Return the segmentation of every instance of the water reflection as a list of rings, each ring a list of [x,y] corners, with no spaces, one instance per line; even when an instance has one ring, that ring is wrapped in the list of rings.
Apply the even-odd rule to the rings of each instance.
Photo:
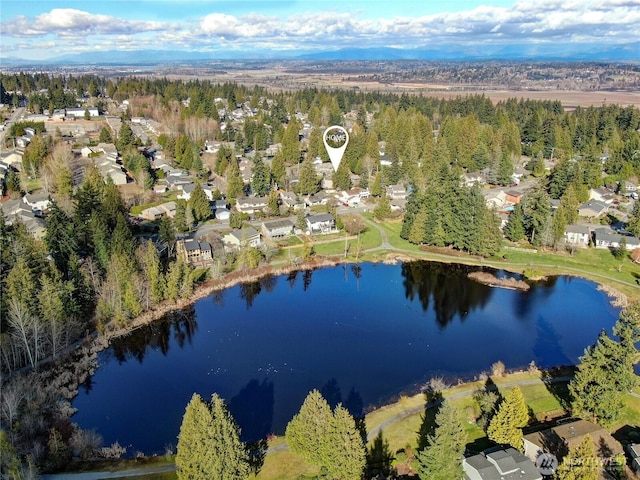
[[[123,363],[132,357],[142,363],[148,350],[160,351],[164,355],[168,354],[171,343],[172,331],[174,339],[179,347],[183,348],[186,343],[191,344],[194,335],[197,330],[196,316],[194,306],[172,312],[161,319],[151,324],[137,329],[128,335],[114,339],[109,350],[119,363]]]
[[[401,272],[406,298],[412,301],[417,298],[422,306],[424,312],[428,310],[432,301],[437,323],[440,328],[444,328],[454,319],[456,315],[463,319],[472,311],[487,304],[492,294],[493,289],[466,278],[469,273],[477,270],[477,268],[464,265],[417,262],[410,262],[402,265]]]

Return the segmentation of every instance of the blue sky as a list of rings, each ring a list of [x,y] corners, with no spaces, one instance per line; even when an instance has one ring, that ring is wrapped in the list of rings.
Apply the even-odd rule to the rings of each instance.
[[[162,0],[63,0],[1,0],[0,5],[0,55],[36,59],[90,51],[163,49],[217,52],[311,51],[356,47],[436,48],[444,43],[475,47],[529,43],[577,44],[584,43],[619,44],[640,40],[640,7],[637,0],[369,0],[336,1],[332,0],[271,1]]]

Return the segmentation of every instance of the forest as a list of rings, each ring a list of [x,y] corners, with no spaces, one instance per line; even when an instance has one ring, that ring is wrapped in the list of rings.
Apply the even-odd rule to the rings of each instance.
[[[517,99],[494,103],[482,95],[464,96],[450,100],[384,93],[308,88],[300,91],[272,93],[261,88],[196,80],[182,81],[153,78],[1,74],[0,95],[4,104],[25,104],[32,113],[91,103],[107,114],[125,99],[130,103],[119,132],[103,128],[97,141],[115,143],[125,166],[145,193],[161,178],[137,148],[141,145],[126,121],[132,117],[149,117],[165,127],[156,142],[174,164],[204,181],[214,174],[227,180],[226,198],[233,199],[244,191],[235,155],[252,149],[258,152],[254,161],[257,174],[248,189],[263,195],[288,183],[288,167],[301,166],[297,194],[317,193],[321,188],[310,161],[318,156],[326,160],[319,127],[301,142],[300,134],[304,121],[316,127],[340,124],[350,128],[350,141],[341,166],[332,178],[337,188],[351,189],[353,173],[384,207],[386,185],[402,184],[411,192],[400,234],[411,243],[453,248],[486,258],[499,252],[504,239],[558,248],[566,226],[576,221],[577,205],[588,198],[588,189],[635,179],[640,173],[640,111],[634,107],[607,105],[565,111],[560,102]],[[25,172],[8,175],[6,192],[15,199],[28,192],[28,180],[36,180],[54,201],[46,215],[46,233],[41,242],[30,235],[23,224],[0,217],[0,368],[2,379],[0,444],[3,452],[0,468],[12,478],[28,478],[28,471],[53,471],[75,456],[97,454],[98,440],[71,423],[69,405],[73,392],[62,394],[59,383],[47,389],[37,380],[67,360],[77,342],[110,328],[125,328],[137,316],[159,304],[189,297],[199,281],[213,273],[197,270],[175,256],[176,231],[187,232],[208,216],[195,201],[181,203],[176,220],[164,218],[157,225],[158,238],[169,246],[169,255],[163,258],[153,242],[137,240],[129,212],[131,206],[116,186],[91,167],[80,184],[74,183],[71,167],[75,155],[58,135],[47,135],[40,128],[24,154]],[[502,233],[498,216],[486,204],[480,186],[467,187],[459,180],[463,173],[485,171],[489,185],[508,185],[521,158],[537,184],[524,196]],[[211,173],[203,166],[200,154],[207,139],[223,142]],[[227,268],[250,267],[265,258],[242,254],[226,263]],[[640,208],[631,212],[630,231],[640,233]],[[254,113],[241,122],[234,120],[230,112],[245,107]],[[282,146],[266,163],[265,148],[276,143]],[[559,200],[558,209],[551,209],[552,200]]]

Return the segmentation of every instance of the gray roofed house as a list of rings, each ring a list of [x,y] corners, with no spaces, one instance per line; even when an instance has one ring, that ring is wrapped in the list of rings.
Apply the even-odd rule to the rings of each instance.
[[[293,234],[293,224],[290,220],[286,219],[280,219],[261,223],[261,228],[263,235],[267,238],[271,240],[277,240],[287,238]]]
[[[608,205],[603,202],[595,200],[591,200],[580,205],[578,211],[579,216],[592,218],[600,216],[608,211]]]
[[[542,476],[532,461],[514,448],[510,447],[505,449],[494,449],[469,457],[463,459],[463,468],[466,480],[542,480]]]
[[[326,213],[324,214],[308,215],[306,218],[306,222],[309,234],[322,234],[331,233],[336,231],[336,221],[332,214]]]
[[[38,211],[43,211],[48,209],[51,203],[49,194],[44,193],[30,194],[28,193],[23,196],[23,202],[29,206],[33,211],[40,210]]]
[[[607,228],[603,227],[594,230],[594,242],[596,248],[618,248],[623,238],[626,245],[626,250],[632,250],[640,246],[640,241],[637,237],[618,234]]]

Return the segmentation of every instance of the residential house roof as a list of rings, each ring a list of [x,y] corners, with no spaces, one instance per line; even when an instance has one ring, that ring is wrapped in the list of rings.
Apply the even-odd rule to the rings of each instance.
[[[293,227],[293,223],[290,220],[286,219],[278,219],[276,220],[275,220],[263,222],[263,226],[266,228],[270,230],[289,228]]]
[[[244,239],[249,239],[256,236],[260,235],[258,231],[251,226],[249,226],[242,229],[235,230],[229,234],[233,236],[241,243]]]
[[[334,216],[328,213],[321,213],[323,214],[319,214],[309,215],[306,217],[307,221],[311,224],[329,222],[336,220],[332,217]]]
[[[589,217],[596,217],[604,213],[608,210],[608,204],[595,200],[591,200],[580,205],[579,209],[579,215]]]
[[[569,233],[584,234],[589,235],[591,232],[590,227],[586,225],[567,225],[565,229],[565,233]]]
[[[514,448],[510,447],[506,449],[497,448],[463,459],[463,467],[467,479],[474,480],[541,480],[542,476],[532,461]]]

